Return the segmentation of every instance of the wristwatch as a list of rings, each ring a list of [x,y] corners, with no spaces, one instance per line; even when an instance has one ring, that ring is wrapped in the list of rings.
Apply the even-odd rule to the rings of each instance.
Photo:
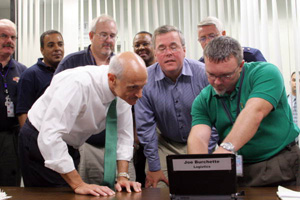
[[[231,153],[236,154],[236,152],[234,148],[234,145],[232,143],[228,142],[223,142],[225,143],[221,143],[220,146],[221,147],[228,151],[233,152]]]
[[[124,177],[128,179],[129,181],[130,177],[129,174],[126,172],[121,172],[116,176],[119,177]]]

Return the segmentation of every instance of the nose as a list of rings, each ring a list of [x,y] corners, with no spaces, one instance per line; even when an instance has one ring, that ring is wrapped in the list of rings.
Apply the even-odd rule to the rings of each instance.
[[[140,90],[136,93],[136,97],[138,98],[141,98],[142,96],[142,89],[138,89]]]
[[[108,35],[105,41],[108,42],[113,42],[115,40],[109,35]]]
[[[139,45],[138,49],[142,49],[140,50],[145,49],[145,46],[141,44],[142,45]]]
[[[168,47],[165,49],[165,54],[168,55],[172,55],[173,53],[172,49]]]
[[[204,43],[204,46],[206,46],[212,39],[208,37],[207,37]]]
[[[60,45],[56,44],[54,46],[54,51],[57,51],[55,52],[59,51],[63,51],[64,49],[64,47]]]
[[[10,42],[11,43],[15,43],[15,39],[14,41],[11,36],[8,36],[6,41]]]
[[[216,79],[214,81],[215,84],[218,85],[222,84],[222,82],[220,78],[218,77],[216,77]]]

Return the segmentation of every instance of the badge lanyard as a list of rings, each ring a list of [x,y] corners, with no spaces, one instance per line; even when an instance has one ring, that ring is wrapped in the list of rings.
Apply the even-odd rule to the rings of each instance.
[[[242,85],[244,78],[244,66],[242,70],[242,75],[241,80],[239,86],[238,97],[237,101],[237,105],[236,118],[237,118],[240,112],[240,99],[241,95]],[[223,98],[220,98],[222,105],[225,111],[227,116],[232,124],[233,125],[234,123],[230,112]]]
[[[0,73],[3,79],[4,83],[4,88],[5,90],[4,91],[5,95],[8,95],[8,91],[7,82],[6,78],[10,68],[11,64],[11,61],[8,66],[8,68],[5,74],[6,75],[2,74],[1,70]]]
[[[8,86],[7,84],[7,80],[6,78],[8,74],[11,64],[11,62],[10,60],[8,67],[8,68],[5,74],[2,74],[1,70],[0,72],[2,79],[3,77],[4,87],[4,94],[6,95],[5,100],[6,98],[5,105],[7,108],[7,117],[12,117],[16,116],[14,114],[14,105],[12,101],[9,96]]]
[[[243,176],[243,159],[241,155],[236,154],[236,170],[237,176]],[[244,78],[244,68],[243,66],[241,79],[240,81],[238,94],[237,105],[236,118],[237,118],[240,112],[240,99],[241,95],[242,85]],[[224,100],[224,98],[220,98],[222,105],[225,111],[227,116],[233,125],[234,123],[230,112]]]

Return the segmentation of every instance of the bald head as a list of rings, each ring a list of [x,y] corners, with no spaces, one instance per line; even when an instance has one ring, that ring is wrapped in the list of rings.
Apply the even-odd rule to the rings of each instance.
[[[110,63],[108,76],[109,80],[109,85],[112,92],[117,96],[121,98],[131,105],[135,104],[138,99],[142,96],[142,90],[144,86],[147,82],[147,72],[145,63],[142,58],[141,58],[136,54],[132,52],[123,52],[113,57]]]

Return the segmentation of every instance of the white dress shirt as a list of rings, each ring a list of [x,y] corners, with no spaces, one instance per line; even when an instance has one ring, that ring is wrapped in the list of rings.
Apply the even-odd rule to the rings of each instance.
[[[59,173],[65,174],[75,169],[72,158],[68,153],[67,144],[76,148],[82,145],[91,135],[99,133],[105,129],[106,117],[109,106],[112,101],[115,97],[109,88],[108,81],[108,65],[101,66],[87,66],[66,70],[54,76],[53,80],[42,96],[37,100],[28,113],[28,117],[32,125],[39,131],[38,140],[38,145],[42,155],[45,160],[45,166]],[[117,160],[131,160],[133,153],[133,127],[131,106],[122,99],[117,98],[117,124],[118,122]]]

